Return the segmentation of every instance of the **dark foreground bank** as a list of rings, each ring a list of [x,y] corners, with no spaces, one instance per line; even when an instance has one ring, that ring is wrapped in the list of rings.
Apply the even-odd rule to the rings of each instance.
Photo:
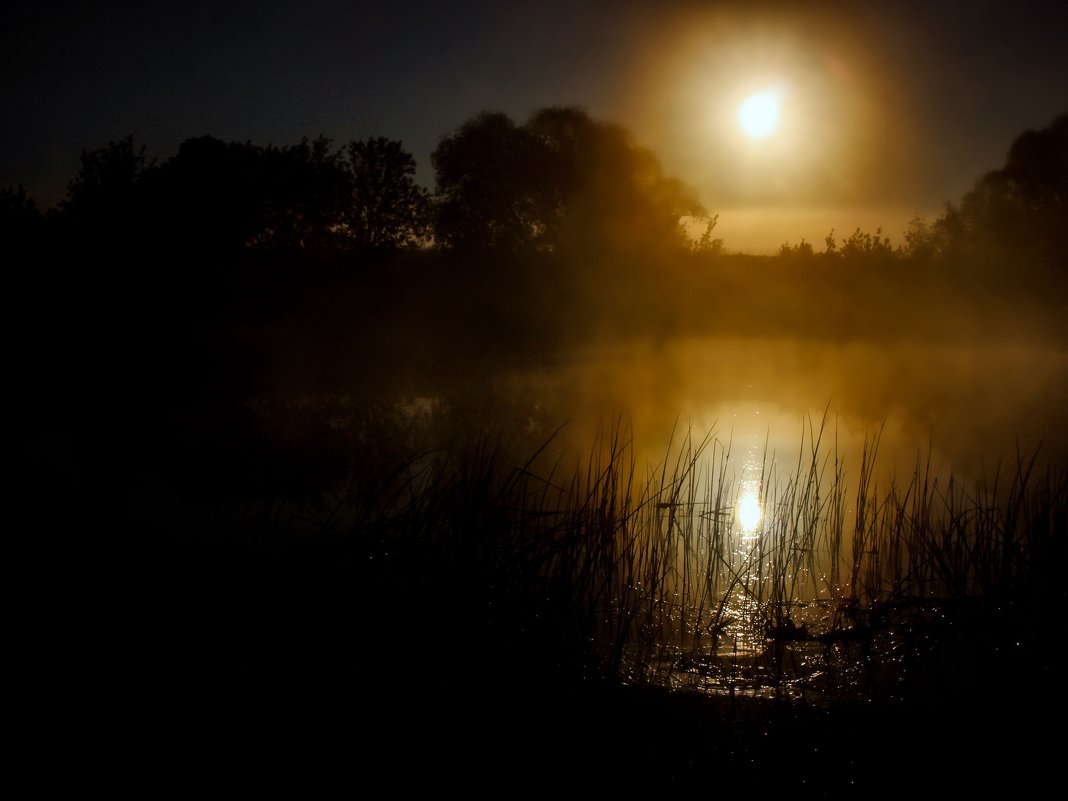
[[[1058,775],[1065,705],[1054,641],[1046,659],[998,666],[961,666],[960,683],[895,701],[822,703],[705,695],[584,676],[549,653],[533,652],[543,638],[474,638],[459,619],[442,623],[445,608],[398,603],[392,613],[373,585],[334,582],[336,566],[293,562],[266,570],[221,554],[167,552],[170,569],[162,569],[159,553],[98,574],[97,596],[65,605],[49,628],[36,631],[35,667],[23,748],[38,765],[39,786],[107,786],[121,791],[277,789],[303,793],[331,790],[377,795],[455,791],[497,797],[574,791],[631,797],[650,792],[744,793],[763,798],[781,792],[796,798],[920,797],[1039,789]]]

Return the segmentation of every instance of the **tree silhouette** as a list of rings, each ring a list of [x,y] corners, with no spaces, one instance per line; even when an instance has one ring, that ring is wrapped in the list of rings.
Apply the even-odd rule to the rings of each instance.
[[[28,196],[20,184],[17,188],[8,188],[0,189],[0,246],[7,252],[20,253],[39,237],[44,219],[32,198]]]
[[[531,136],[504,114],[486,112],[467,122],[454,134],[443,139],[432,154],[437,184],[437,214],[435,238],[441,245],[454,248],[512,250],[535,246],[544,232],[543,190],[545,173],[542,169],[541,154]]]
[[[104,207],[108,211],[121,204],[128,203],[134,184],[143,172],[145,164],[145,147],[135,148],[132,135],[118,141],[110,141],[106,147],[92,151],[82,151],[79,174],[68,184],[68,196],[60,204],[60,209],[98,208]]]
[[[178,154],[145,177],[150,186],[149,197],[161,240],[172,241],[185,253],[196,252],[208,255],[212,261],[231,258],[248,250],[277,253],[294,253],[335,249],[339,239],[338,229],[347,203],[349,180],[339,153],[331,149],[330,141],[324,137],[284,147],[260,147],[247,143],[226,143],[210,136],[183,141]]]
[[[382,138],[350,143],[346,149],[336,150],[325,136],[282,147],[223,142],[210,136],[184,141],[176,156],[148,175],[150,202],[165,239],[175,238],[183,250],[205,252],[216,258],[250,251],[275,254],[334,253],[348,249],[380,249],[411,245],[424,237],[429,223],[426,191],[414,183],[415,161],[398,142]]]
[[[139,182],[146,170],[145,147],[135,147],[132,135],[121,140],[109,142],[105,148],[82,152],[79,172],[68,185],[67,195],[60,203],[54,216],[68,240],[77,239],[81,247],[105,248],[113,254],[134,250],[144,232],[143,219],[145,208],[139,196]]]
[[[384,249],[411,246],[426,238],[429,227],[429,202],[426,190],[414,182],[416,164],[412,155],[403,149],[401,142],[380,137],[349,143],[347,149],[348,161],[346,165],[351,182],[351,194],[342,217],[347,234],[352,244],[359,249]]]
[[[929,262],[945,250],[945,234],[937,224],[933,224],[918,216],[910,220],[904,234],[905,243],[902,249],[902,254],[907,258],[921,262]]]
[[[692,244],[692,249],[695,254],[707,256],[713,256],[722,254],[724,243],[722,238],[713,238],[712,234],[718,223],[718,214],[713,215],[700,217],[699,221],[704,222],[704,229],[699,238]],[[802,240],[802,245],[807,246],[810,252],[812,247]]]
[[[705,214],[695,194],[681,183],[664,175],[657,159],[649,150],[636,145],[624,128],[594,120],[586,112],[573,108],[546,108],[537,112],[521,127],[504,114],[484,112],[441,141],[432,156],[437,178],[437,239],[446,246],[512,250],[557,251],[586,246],[647,246],[679,241],[681,216]]]
[[[1041,261],[1068,270],[1068,161],[1068,113],[1056,118],[1050,126],[1038,131],[1025,131],[1012,143],[1005,166],[982,177],[957,206],[949,204],[936,224],[944,255],[996,260],[1012,254],[1015,261]]]
[[[253,200],[261,215],[255,226],[259,229],[246,244],[275,251],[328,251],[336,249],[339,243],[339,229],[344,219],[349,200],[350,179],[340,153],[332,149],[330,140],[321,136],[312,142],[305,138],[298,144],[280,148],[268,147],[258,151],[260,166],[253,178],[253,191],[260,195]]]
[[[594,120],[581,109],[556,107],[537,111],[525,126],[542,148],[549,185],[546,192],[553,200],[554,218],[545,222],[555,246],[565,246],[577,241],[595,241],[602,244],[648,245],[676,241],[681,233],[679,220],[684,216],[700,216],[706,213],[693,191],[677,180],[664,175],[658,160],[650,150],[636,145],[628,132],[620,126]]]

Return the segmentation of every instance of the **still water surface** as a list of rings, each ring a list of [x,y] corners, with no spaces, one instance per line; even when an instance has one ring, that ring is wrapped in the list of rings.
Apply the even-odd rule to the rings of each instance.
[[[554,367],[511,374],[512,391],[540,401],[547,416],[571,420],[569,435],[578,446],[599,424],[624,413],[641,454],[654,461],[660,459],[673,433],[689,431],[697,438],[710,433],[750,460],[766,449],[780,461],[796,456],[801,439],[825,419],[822,446],[837,444],[847,462],[855,465],[865,439],[880,432],[880,462],[895,470],[912,472],[918,453],[959,474],[979,477],[1002,460],[1035,453],[1052,462],[1068,456],[1068,351],[1055,345],[1010,343],[850,342],[741,338],[697,338],[635,343],[584,350]]]
[[[651,524],[678,551],[666,587],[649,606],[661,605],[656,634],[631,646],[633,670],[646,678],[718,692],[815,696],[851,688],[869,694],[878,674],[898,682],[908,664],[922,662],[944,614],[938,582],[920,585],[930,600],[915,605],[915,557],[906,546],[886,539],[895,523],[866,524],[871,532],[858,539],[861,484],[870,497],[908,500],[922,483],[974,503],[997,478],[1038,453],[1039,464],[1068,464],[1068,352],[1044,343],[837,342],[721,338],[638,343],[587,350],[554,367],[509,375],[512,393],[537,400],[548,419],[564,415],[570,422],[564,436],[579,452],[607,422],[624,420],[638,462],[651,476],[674,467],[697,443],[696,484],[707,488],[684,510],[671,503],[671,521]],[[875,608],[883,615],[875,626],[869,618]]]

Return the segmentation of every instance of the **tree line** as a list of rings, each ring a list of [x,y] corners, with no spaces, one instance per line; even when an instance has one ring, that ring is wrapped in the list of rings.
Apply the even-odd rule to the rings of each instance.
[[[989,277],[998,272],[1016,275],[1021,268],[1053,269],[1052,276],[1068,282],[1068,114],[1061,114],[1047,128],[1025,131],[1012,142],[1004,165],[982,176],[959,202],[948,202],[933,221],[918,216],[909,222],[902,245],[895,248],[879,228],[874,234],[858,230],[840,242],[833,231],[826,237],[824,252],[817,254],[811,243],[783,244],[779,255],[792,259],[821,255],[853,262],[903,260],[958,269],[967,274]]]
[[[665,174],[654,153],[636,144],[625,128],[594,119],[578,108],[542,108],[520,125],[503,113],[483,112],[440,140],[431,157],[436,182],[433,194],[415,182],[416,162],[400,141],[382,137],[353,141],[339,147],[324,137],[279,147],[224,141],[208,136],[189,139],[163,164],[146,163],[145,150],[129,137],[81,154],[81,166],[59,206],[43,215],[21,186],[0,190],[0,234],[8,252],[40,251],[43,242],[108,253],[111,258],[162,250],[172,256],[198,255],[213,261],[256,253],[295,256],[378,253],[408,249],[516,254],[588,255],[592,252],[679,249],[708,254],[722,253],[722,241],[709,237],[715,223],[692,188]],[[1005,166],[982,177],[959,203],[948,203],[936,220],[913,219],[898,249],[883,234],[858,231],[840,243],[830,233],[823,254],[861,261],[897,256],[932,262],[989,262],[994,253],[1063,267],[1068,249],[1068,115],[1061,115],[1043,130],[1025,132],[1012,143]],[[781,255],[793,258],[815,255],[811,243],[783,244]],[[705,234],[694,241],[680,225],[682,218],[703,225]]]
[[[623,128],[596,120],[574,107],[541,109],[521,126],[502,113],[482,113],[442,140],[432,155],[437,187],[433,196],[415,181],[416,161],[400,141],[382,137],[353,141],[339,148],[325,136],[282,147],[223,141],[207,136],[185,140],[175,155],[160,164],[146,163],[145,150],[129,137],[81,154],[81,166],[59,206],[43,216],[21,187],[4,189],[0,195],[0,226],[6,243],[24,245],[43,234],[84,247],[106,245],[118,251],[153,243],[222,255],[243,251],[279,253],[360,253],[411,248],[559,252],[591,238],[670,243],[680,238],[679,217],[705,213],[694,192],[663,173],[654,154],[636,144]]]

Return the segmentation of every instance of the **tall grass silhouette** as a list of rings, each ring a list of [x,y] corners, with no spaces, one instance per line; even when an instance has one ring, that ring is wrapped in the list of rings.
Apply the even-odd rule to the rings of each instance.
[[[859,465],[846,465],[826,417],[808,423],[796,461],[786,468],[765,452],[759,482],[760,523],[747,530],[737,519],[742,488],[730,440],[676,432],[660,463],[641,468],[624,419],[599,430],[585,458],[574,464],[552,455],[552,438],[517,460],[502,439],[483,438],[465,450],[426,450],[350,477],[313,511],[263,514],[241,529],[243,542],[269,543],[273,560],[328,568],[315,580],[360,588],[355,598],[342,592],[359,637],[393,653],[391,673],[415,680],[427,659],[452,676],[498,670],[513,680],[593,677],[722,693],[833,700],[841,698],[897,698],[907,691],[928,692],[931,678],[977,668],[974,660],[1037,657],[1064,600],[1058,573],[1065,560],[1068,525],[1068,474],[1020,456],[985,485],[934,474],[929,460],[919,459],[910,477],[883,476],[877,468],[879,434],[868,437]]]

